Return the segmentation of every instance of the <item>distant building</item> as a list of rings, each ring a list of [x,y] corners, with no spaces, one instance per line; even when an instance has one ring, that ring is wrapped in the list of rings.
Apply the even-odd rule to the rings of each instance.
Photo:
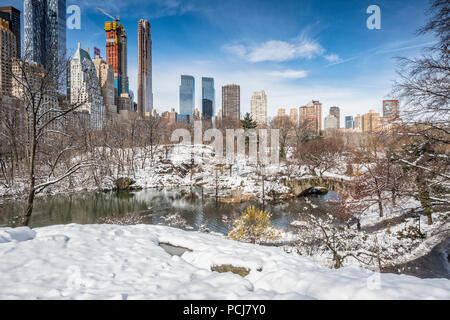
[[[118,112],[117,107],[115,104],[114,75],[112,66],[105,62],[100,56],[96,56],[92,61],[96,69],[97,76],[101,88],[101,92],[108,117],[112,117],[116,116]]]
[[[292,123],[296,126],[298,126],[299,119],[298,110],[297,108],[291,108],[290,110],[290,114],[289,116]]]
[[[322,129],[322,104],[318,101],[313,100],[305,106],[300,107],[300,115],[299,117],[300,125],[308,128],[317,132],[320,132]]]
[[[240,86],[235,84],[229,84],[231,85],[226,85],[222,87],[222,118],[234,120],[240,120]]]
[[[377,126],[378,128],[380,124],[380,114],[374,111],[375,110],[370,110],[369,113],[363,115],[361,119],[361,128],[363,133],[369,133],[377,130]]]
[[[259,92],[254,92],[252,97],[251,100],[251,116],[254,121],[255,121],[259,124],[266,124],[267,122],[267,97],[264,90]]]
[[[277,111],[277,117],[282,117],[286,116],[286,110],[283,108],[279,108]]]
[[[196,109],[195,107],[193,115],[193,120],[196,121],[201,119],[200,114],[200,112],[197,107]]]
[[[17,9],[11,6],[6,6],[8,7],[0,7],[0,19],[4,19],[8,22],[10,31],[14,34],[16,41],[15,49],[17,54],[14,56],[20,59],[21,57],[21,22],[20,18],[21,12]]]
[[[101,130],[105,124],[106,112],[101,91],[100,83],[97,77],[97,71],[94,64],[91,59],[88,52],[82,49],[80,43],[78,43],[78,48],[71,61],[70,60],[69,77],[69,84],[70,100],[71,104],[81,104],[77,111],[80,112],[87,112],[90,116],[90,125],[93,130]]]
[[[181,75],[181,83],[179,89],[179,114],[178,118],[184,120],[182,121],[190,122],[190,119],[192,119],[195,105],[195,80],[193,76],[187,75]]]
[[[384,100],[383,103],[383,118],[395,119],[399,118],[399,101],[397,100]]]
[[[353,129],[354,127],[354,121],[353,116],[346,116],[345,119],[345,128],[348,129]]]
[[[10,29],[9,22],[5,20],[0,18],[0,95],[11,96],[12,92],[12,59],[16,57],[16,38],[14,34]]]
[[[142,19],[138,22],[138,112],[143,118],[146,112],[152,112],[153,107],[152,76],[152,51],[151,28],[149,21]]]
[[[11,63],[13,76],[12,79],[12,97],[21,100],[30,98],[30,94],[24,92],[24,88],[19,82],[25,81],[28,83],[34,96],[34,102],[37,106],[40,102],[40,107],[38,115],[45,115],[43,120],[52,118],[60,109],[57,90],[52,92],[48,90],[41,96],[42,75],[46,73],[45,69],[42,65],[35,62],[31,63],[27,63],[20,59],[13,58]],[[60,128],[60,122],[54,120],[48,128],[48,129],[55,130]]]
[[[331,107],[330,108],[329,114],[335,116],[337,119],[337,129],[341,128],[340,127],[340,108],[335,106]]]
[[[215,95],[214,80],[215,79],[211,78],[202,77],[202,118],[205,119],[212,119],[214,115],[215,107]]]
[[[324,129],[327,130],[335,130],[339,129],[338,126],[338,121],[337,117],[331,114],[327,116],[326,116],[324,120]]]

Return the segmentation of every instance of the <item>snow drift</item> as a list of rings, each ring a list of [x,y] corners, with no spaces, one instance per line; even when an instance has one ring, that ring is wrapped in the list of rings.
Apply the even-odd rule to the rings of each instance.
[[[32,230],[25,228],[12,229],[8,228],[0,229],[0,299],[312,299],[450,299],[450,281],[445,279],[419,279],[411,276],[374,273],[355,266],[332,270],[318,265],[309,259],[285,253],[279,248],[240,243],[210,235],[153,225],[122,226],[112,225],[72,225],[54,226]],[[251,269],[246,277],[231,273],[212,272],[210,267],[224,264]],[[190,249],[180,257],[166,252],[159,244],[164,242]]]

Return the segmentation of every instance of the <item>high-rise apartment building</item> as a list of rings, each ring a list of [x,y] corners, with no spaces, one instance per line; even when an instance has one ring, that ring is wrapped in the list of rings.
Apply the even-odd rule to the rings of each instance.
[[[360,114],[357,114],[355,118],[354,119],[354,129],[360,132],[362,132],[362,119]]]
[[[41,64],[47,69],[51,66],[64,58],[66,53],[66,0],[24,0],[24,53],[26,59]]]
[[[383,118],[394,119],[400,118],[399,117],[399,101],[397,100],[384,100],[383,103]]]
[[[252,97],[251,100],[251,118],[259,124],[266,124],[267,122],[267,97],[265,92],[264,90],[259,92],[254,92]]]
[[[179,113],[177,119],[187,122],[189,122],[192,120],[195,107],[195,80],[193,76],[187,75],[181,75],[181,83],[179,89]]]
[[[117,115],[117,107],[115,104],[114,74],[113,71],[112,66],[105,62],[98,54],[92,61],[96,69],[97,76],[101,88],[101,92],[106,110],[107,115],[109,118]]]
[[[235,84],[230,84],[222,87],[222,118],[233,120],[240,120],[240,86]]]
[[[117,21],[110,22],[106,22],[104,29],[106,33],[106,60],[113,68],[115,93],[116,97],[120,97],[124,94],[129,94],[129,85],[127,73],[127,34],[124,26]]]
[[[138,22],[138,112],[143,118],[146,112],[152,112],[153,106],[152,77],[152,51],[151,28],[150,22],[146,20],[142,19]]]
[[[16,57],[16,38],[14,34],[10,29],[9,22],[5,20],[0,18],[0,95],[11,96],[12,92],[12,59]]]
[[[317,132],[320,132],[322,129],[322,104],[318,101],[311,101],[305,106],[300,107],[300,115],[299,117],[300,125],[308,128]]]
[[[354,127],[354,121],[353,116],[346,116],[345,119],[345,128],[348,129],[353,129]]]
[[[102,95],[99,81],[97,77],[97,72],[95,66],[90,57],[89,53],[81,48],[81,44],[79,42],[78,48],[71,61],[70,62],[69,74],[70,98],[70,102],[73,104],[80,104],[80,107],[76,110],[80,112],[87,112],[90,116],[90,127],[96,130],[101,130],[104,126],[106,116],[106,112]]]
[[[363,115],[361,119],[361,124],[362,132],[367,133],[375,131],[379,126],[380,124],[380,114],[374,111],[375,110],[370,110],[369,113]]]
[[[336,116],[332,114],[329,114],[329,115],[325,117],[324,122],[324,129],[327,130],[334,130],[338,129],[338,120]]]
[[[335,118],[336,116],[337,122],[337,129],[341,128],[340,127],[340,108],[335,106],[331,107],[330,108],[329,114],[334,116]]]
[[[20,16],[21,12],[17,9],[11,6],[6,6],[8,7],[0,7],[0,19],[4,19],[4,20],[8,21],[10,30],[14,35],[16,39],[16,44],[15,48],[16,52],[16,56],[17,58],[21,58],[21,29]]]
[[[42,85],[42,75],[46,73],[45,69],[42,65],[35,62],[29,63],[17,58],[13,58],[11,63],[12,65],[12,72],[14,76],[12,78],[12,97],[29,102],[29,100],[33,97],[35,106],[39,105],[38,115],[43,117],[43,121],[48,120],[56,114],[60,108],[57,91],[50,90],[50,88],[43,93],[41,89]],[[59,121],[53,121],[47,129],[52,130],[59,129]],[[32,92],[26,92],[24,86],[20,84],[24,82],[26,80],[28,89]]]
[[[277,111],[277,117],[282,117],[286,116],[286,110],[283,108],[279,108]]]
[[[292,123],[296,126],[298,126],[299,119],[298,110],[297,108],[292,108],[290,109],[290,113],[289,117]]]
[[[203,119],[212,119],[214,115],[215,107],[215,97],[214,80],[215,79],[211,78],[202,77],[202,115]]]

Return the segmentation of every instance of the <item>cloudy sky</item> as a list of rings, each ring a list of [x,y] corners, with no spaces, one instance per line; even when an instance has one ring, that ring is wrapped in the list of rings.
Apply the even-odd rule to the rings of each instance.
[[[320,100],[324,106],[324,115],[334,105],[341,107],[342,115],[352,115],[373,109],[381,111],[382,100],[389,98],[392,82],[396,76],[396,56],[415,56],[435,40],[428,36],[416,36],[415,31],[426,22],[425,11],[429,4],[427,0],[269,0],[108,0],[68,0],[67,5],[76,4],[80,6],[82,19],[81,30],[67,30],[67,47],[72,53],[80,41],[83,48],[97,46],[105,55],[105,34],[103,28],[106,17],[95,8],[100,7],[114,16],[119,15],[128,33],[128,57],[130,86],[136,93],[137,63],[137,21],[142,18],[150,20],[152,27],[153,53],[154,102],[157,110],[162,111],[179,107],[178,89],[181,74],[192,74],[196,80],[196,106],[201,108],[201,76],[215,78],[216,106],[221,106],[221,85],[237,82],[241,87],[241,113],[249,111],[251,94],[255,91],[265,90],[268,97],[268,116],[276,115],[276,109],[299,107],[311,100]],[[370,15],[365,12],[373,3],[381,8],[381,30],[369,30],[365,25]],[[22,0],[5,0],[22,10]]]

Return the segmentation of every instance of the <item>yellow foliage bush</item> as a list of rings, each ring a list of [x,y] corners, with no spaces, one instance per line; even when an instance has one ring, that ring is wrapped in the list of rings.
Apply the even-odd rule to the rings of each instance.
[[[262,241],[274,241],[279,239],[279,234],[270,221],[270,214],[262,210],[256,209],[253,205],[245,210],[239,218],[235,220],[232,230],[228,234],[229,237],[234,240],[254,243],[258,243]]]

